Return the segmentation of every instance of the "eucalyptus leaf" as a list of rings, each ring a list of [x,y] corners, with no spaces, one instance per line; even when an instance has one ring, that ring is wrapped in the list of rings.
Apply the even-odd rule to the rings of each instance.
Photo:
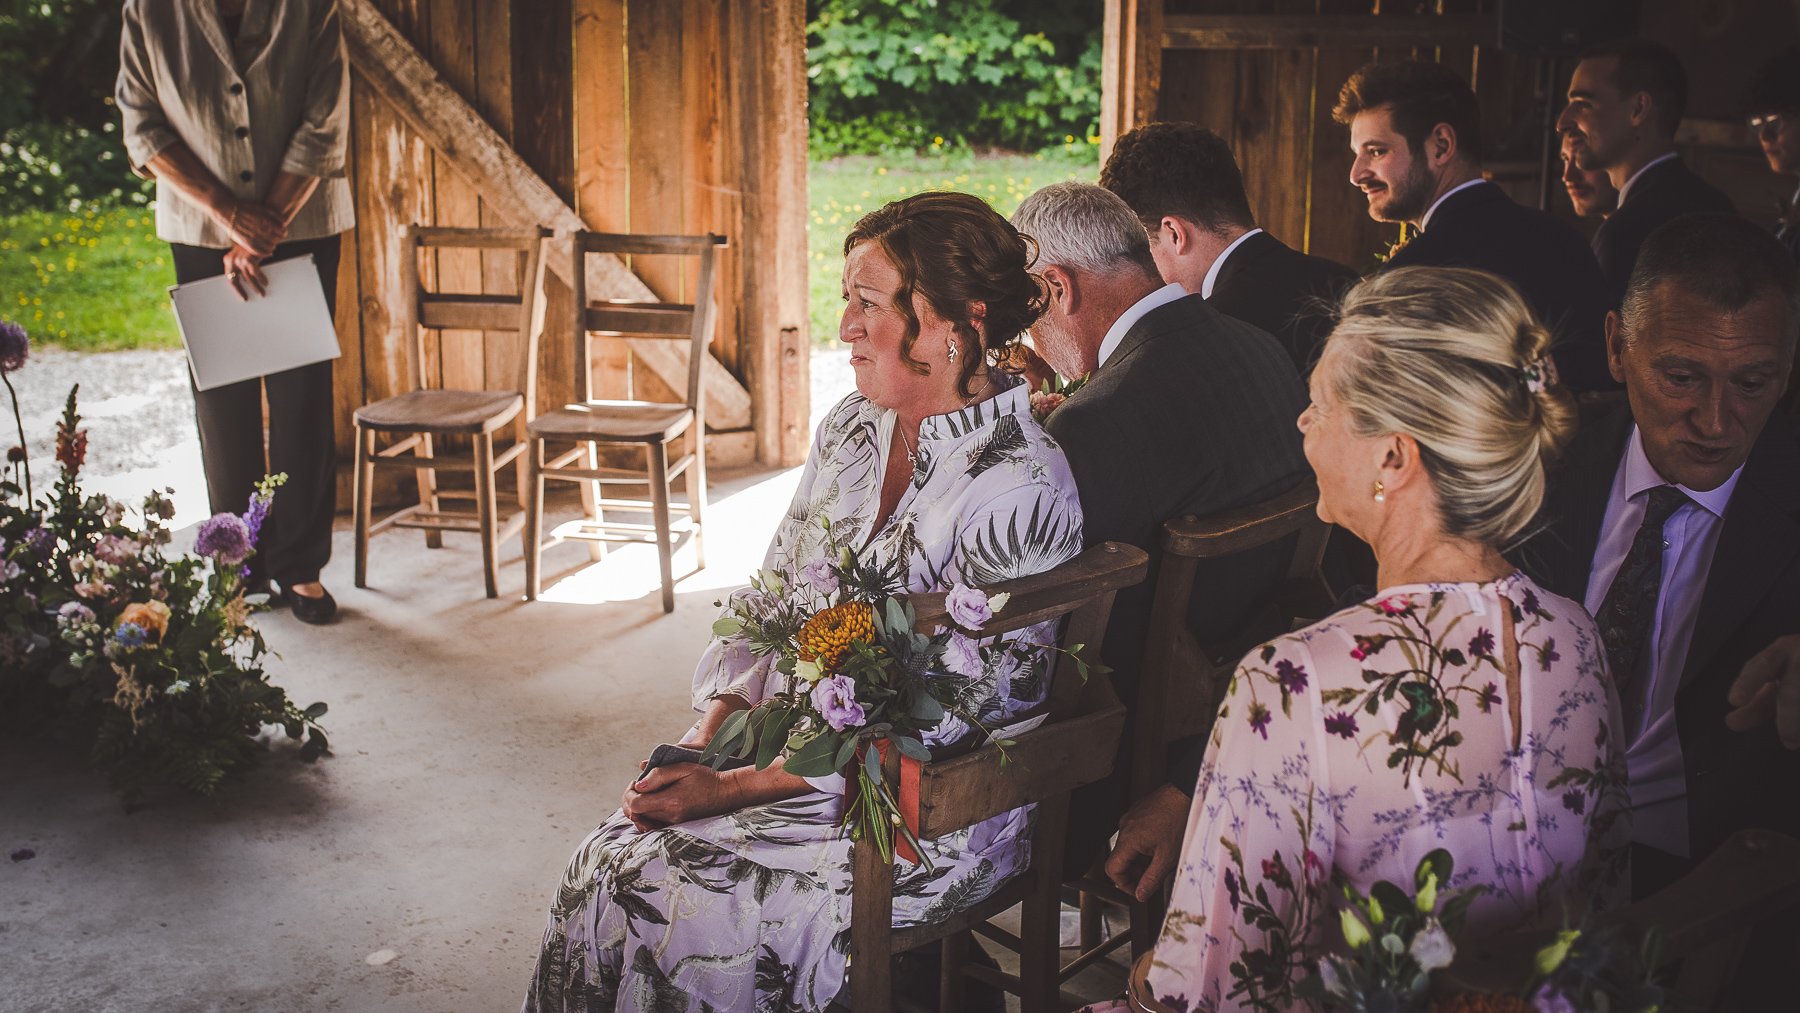
[[[743,631],[744,625],[741,620],[727,616],[716,620],[712,626],[712,634],[717,637],[732,637]]]
[[[891,741],[895,742],[903,755],[922,762],[928,762],[931,757],[929,751],[919,739],[908,736],[896,736]]]
[[[785,772],[800,777],[823,777],[838,772],[832,764],[842,740],[840,733],[825,731],[805,743],[788,758],[784,766]]]

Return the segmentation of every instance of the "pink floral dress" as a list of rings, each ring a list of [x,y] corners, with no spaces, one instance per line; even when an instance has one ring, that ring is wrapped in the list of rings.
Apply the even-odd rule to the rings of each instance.
[[[1313,969],[1324,947],[1341,944],[1330,883],[1334,869],[1362,891],[1381,879],[1409,888],[1421,857],[1441,846],[1455,857],[1452,887],[1485,886],[1469,910],[1464,938],[1518,925],[1561,919],[1565,905],[1578,912],[1598,893],[1609,899],[1620,885],[1626,837],[1624,769],[1614,733],[1617,703],[1594,624],[1581,607],[1515,573],[1495,582],[1404,585],[1261,647],[1242,661],[1229,688],[1199,780],[1173,893],[1148,980],[1157,999],[1175,1010],[1285,1009],[1301,1005],[1290,990]],[[1504,666],[1509,618],[1520,667],[1516,693],[1510,692]]]

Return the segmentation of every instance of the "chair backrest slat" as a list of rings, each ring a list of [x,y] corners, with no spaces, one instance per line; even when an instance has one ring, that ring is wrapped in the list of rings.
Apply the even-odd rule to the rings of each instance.
[[[645,235],[576,231],[569,234],[563,254],[571,258],[573,302],[568,324],[573,333],[576,401],[592,401],[592,341],[595,334],[608,338],[664,338],[688,341],[685,404],[695,412],[695,432],[704,432],[704,399],[701,394],[702,369],[716,327],[716,263],[718,251],[728,246],[726,237],[715,235]],[[589,253],[625,256],[690,256],[698,259],[698,278],[690,303],[589,300],[586,279],[586,258]]]
[[[402,227],[400,280],[405,332],[412,338],[410,371],[414,389],[427,389],[422,367],[426,359],[425,329],[458,329],[518,332],[521,336],[512,374],[506,381],[510,388],[525,393],[525,419],[535,416],[536,361],[543,324],[544,243],[553,233],[548,228],[505,229],[416,226]],[[518,294],[427,292],[420,286],[419,263],[421,251],[445,249],[514,251]]]

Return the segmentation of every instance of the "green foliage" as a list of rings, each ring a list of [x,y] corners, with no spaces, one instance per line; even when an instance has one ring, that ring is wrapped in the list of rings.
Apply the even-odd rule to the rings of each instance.
[[[973,145],[1033,151],[1067,139],[1085,138],[1096,133],[1100,100],[1100,4],[1082,0],[813,0],[809,3],[808,56],[811,143],[816,155]]]
[[[89,205],[78,212],[34,212],[0,217],[0,300],[0,311],[31,329],[35,340],[79,351],[107,351],[135,348],[180,348],[179,334],[165,289],[175,281],[168,246],[156,238],[152,211],[138,208],[101,209]]]
[[[149,185],[131,174],[118,133],[119,124],[111,96],[118,69],[120,5],[110,0],[0,0],[0,115],[0,215],[32,210],[73,210],[90,203],[143,205],[149,198]]]

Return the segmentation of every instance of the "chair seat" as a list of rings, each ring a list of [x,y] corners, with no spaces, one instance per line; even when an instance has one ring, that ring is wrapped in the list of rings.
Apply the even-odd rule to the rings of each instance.
[[[529,423],[529,433],[535,438],[653,443],[665,443],[682,434],[693,421],[694,411],[686,405],[628,401],[590,401],[543,413]]]
[[[359,426],[380,431],[451,433],[480,433],[493,431],[511,421],[523,407],[523,396],[514,391],[473,391],[428,389],[411,391],[364,406],[356,410],[353,417]]]

